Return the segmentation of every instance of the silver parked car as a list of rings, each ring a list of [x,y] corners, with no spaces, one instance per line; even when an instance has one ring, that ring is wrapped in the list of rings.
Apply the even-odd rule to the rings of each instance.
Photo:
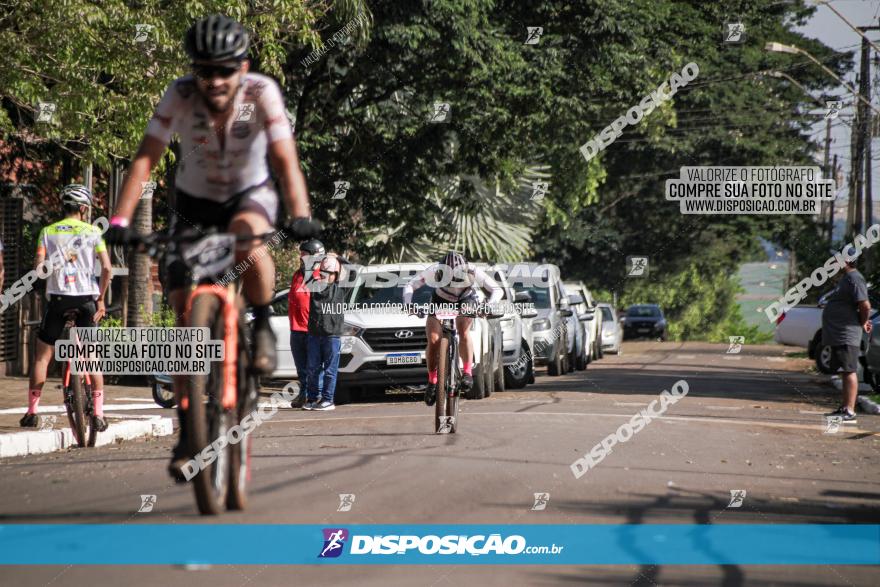
[[[567,329],[566,319],[573,313],[569,307],[562,307],[561,292],[562,292],[559,268],[555,265],[532,263],[518,263],[513,269],[525,269],[531,275],[540,277],[541,284],[530,281],[526,283],[508,272],[508,277],[513,283],[516,293],[525,292],[529,297],[528,302],[532,303],[538,314],[532,321],[532,327],[534,344],[533,356],[535,365],[547,366],[548,376],[559,376],[571,370],[568,366]],[[565,299],[565,306],[569,305]]]
[[[587,358],[587,362],[602,358],[602,350],[600,338],[601,330],[601,318],[596,311],[596,303],[590,291],[582,281],[565,283],[566,290],[571,294],[580,294],[584,302],[577,304],[576,310],[578,314],[585,333],[585,345],[588,349]]]
[[[598,303],[597,308],[601,315],[602,324],[601,327],[601,346],[603,351],[615,354],[620,354],[623,334],[615,308],[611,304],[603,303]]]
[[[503,293],[500,303],[506,311],[499,321],[503,337],[502,358],[504,367],[502,380],[496,380],[495,389],[502,392],[507,386],[513,389],[519,389],[534,381],[533,348],[533,339],[530,319],[537,316],[537,310],[527,306],[515,306],[515,304],[528,301],[528,295],[515,293],[508,281],[503,267],[481,263],[473,264],[485,270],[487,274],[501,286]]]

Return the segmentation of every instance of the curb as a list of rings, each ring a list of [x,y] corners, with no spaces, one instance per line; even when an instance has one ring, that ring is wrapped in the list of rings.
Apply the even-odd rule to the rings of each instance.
[[[879,405],[867,397],[860,395],[857,398],[857,402],[861,407],[864,412],[870,414],[880,414],[880,405]]]
[[[43,454],[67,449],[75,445],[70,427],[58,430],[20,432],[0,435],[0,458],[4,458],[37,454]],[[96,446],[102,446],[141,437],[158,437],[172,434],[173,428],[173,422],[171,418],[157,416],[147,420],[127,420],[109,425],[107,430],[98,434]]]

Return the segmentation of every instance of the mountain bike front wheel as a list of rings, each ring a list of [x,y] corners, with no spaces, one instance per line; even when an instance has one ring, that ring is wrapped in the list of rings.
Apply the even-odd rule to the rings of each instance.
[[[226,506],[228,488],[228,458],[230,453],[226,437],[232,418],[231,413],[222,407],[222,395],[224,383],[223,361],[215,361],[210,364],[209,374],[189,375],[187,417],[190,451],[199,469],[192,482],[199,511],[204,515],[216,515]],[[215,294],[198,294],[193,298],[188,326],[209,328],[213,340],[224,340],[224,319],[220,300]]]
[[[229,445],[229,488],[227,502],[228,510],[244,510],[247,504],[247,490],[250,479],[251,435],[243,432],[240,442]],[[243,419],[257,408],[258,390],[257,378],[250,372],[250,360],[244,332],[239,328],[239,338],[237,368],[238,402],[233,425],[240,425]],[[243,318],[239,313],[239,324],[243,324]]]
[[[447,398],[448,375],[450,366],[448,358],[449,352],[449,340],[446,336],[442,336],[439,341],[437,355],[438,375],[435,408],[435,433],[440,434],[446,432]]]

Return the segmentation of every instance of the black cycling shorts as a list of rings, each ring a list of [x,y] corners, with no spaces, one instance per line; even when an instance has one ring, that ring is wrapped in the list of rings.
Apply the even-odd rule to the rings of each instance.
[[[242,211],[254,211],[264,216],[271,226],[275,226],[278,208],[278,193],[271,180],[249,188],[222,203],[192,196],[179,190],[177,191],[175,208],[170,211],[169,228],[172,235],[194,231],[206,231],[213,228],[220,232],[226,231],[233,218]],[[192,284],[191,271],[175,252],[168,252],[163,269],[165,289],[170,290],[187,288]]]
[[[89,295],[71,296],[52,294],[37,334],[38,339],[49,345],[54,345],[62,333],[65,323],[64,314],[70,310],[77,309],[76,327],[95,327],[93,317],[97,310],[96,302],[93,296]]]
[[[473,316],[472,312],[474,311],[479,303],[479,299],[475,290],[471,289],[463,294],[458,300],[453,302],[441,297],[434,291],[431,298],[431,306],[429,315],[434,315],[438,309],[437,306],[443,306],[462,313],[462,316],[469,317]],[[466,308],[462,311],[462,305],[472,306],[470,308]]]

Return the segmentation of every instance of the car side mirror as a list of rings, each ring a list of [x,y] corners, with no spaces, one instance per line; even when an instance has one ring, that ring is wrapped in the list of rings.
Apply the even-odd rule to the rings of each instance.
[[[529,292],[521,291],[515,293],[513,300],[514,303],[525,303],[533,301],[531,295]]]
[[[593,314],[581,314],[578,319],[582,322],[590,321],[593,317]]]
[[[565,308],[563,308],[559,310],[560,315],[564,317],[570,317],[573,315],[573,311],[569,309]]]

